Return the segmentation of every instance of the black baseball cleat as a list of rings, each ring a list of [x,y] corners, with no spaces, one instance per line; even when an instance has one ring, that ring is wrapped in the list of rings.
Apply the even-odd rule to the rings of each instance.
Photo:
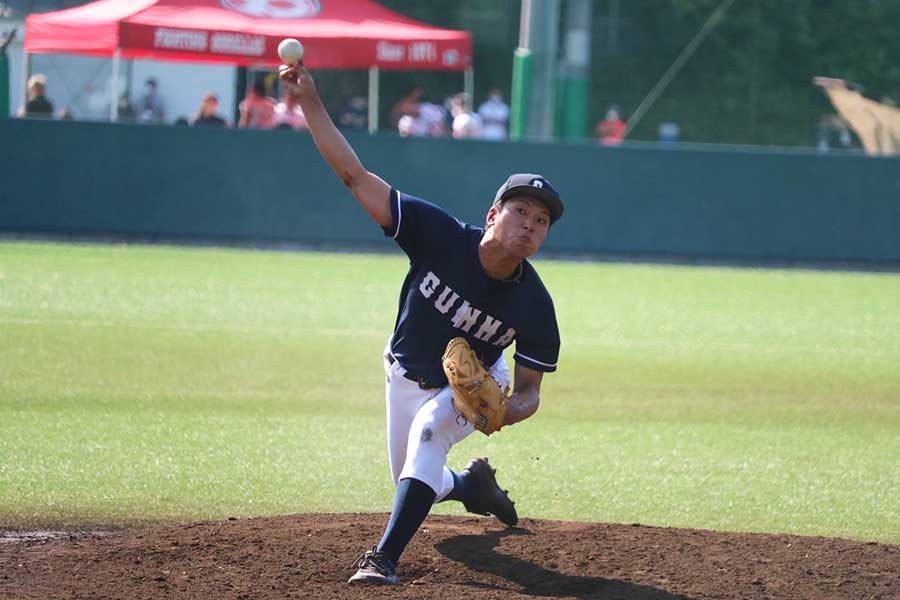
[[[496,470],[490,466],[487,458],[477,458],[471,460],[461,474],[467,480],[465,485],[470,486],[469,501],[464,501],[466,510],[473,513],[484,515],[493,515],[501,522],[509,527],[515,526],[518,520],[514,502],[508,498],[508,490],[503,490],[498,486],[495,476]]]
[[[377,546],[373,546],[372,550],[366,552],[357,559],[352,566],[358,568],[357,572],[347,581],[352,584],[363,583],[381,585],[396,585],[401,582],[395,573],[395,565],[384,553],[377,551]]]

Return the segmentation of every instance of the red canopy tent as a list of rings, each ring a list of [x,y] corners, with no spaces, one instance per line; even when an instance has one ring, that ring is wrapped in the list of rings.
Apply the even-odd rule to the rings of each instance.
[[[113,82],[117,81],[119,59],[145,59],[272,66],[279,64],[276,45],[287,36],[300,39],[306,49],[304,61],[309,68],[350,69],[370,69],[370,117],[376,112],[379,69],[464,71],[466,75],[464,86],[471,93],[472,73],[472,37],[469,32],[443,29],[419,22],[394,12],[370,0],[100,0],[77,8],[27,16],[25,36],[26,77],[29,70],[27,57],[34,53],[61,53],[106,56],[113,58]],[[117,106],[117,90],[112,90],[113,107]]]

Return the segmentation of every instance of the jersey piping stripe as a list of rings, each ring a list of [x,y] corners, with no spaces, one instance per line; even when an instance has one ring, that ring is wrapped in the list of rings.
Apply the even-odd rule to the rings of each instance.
[[[399,235],[402,218],[402,209],[400,199],[400,194],[399,190],[394,190],[395,194],[397,209],[397,220],[396,229],[392,239],[396,240],[397,236]]]
[[[556,368],[558,363],[545,363],[530,357],[519,352],[516,352],[515,355],[537,364],[543,366],[550,368]]]

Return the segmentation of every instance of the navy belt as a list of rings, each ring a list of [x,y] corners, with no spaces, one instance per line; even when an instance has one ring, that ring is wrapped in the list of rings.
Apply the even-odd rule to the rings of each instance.
[[[420,388],[424,390],[437,389],[444,387],[444,383],[436,383],[425,378],[416,375],[405,370],[403,377],[409,380],[417,383]],[[388,353],[387,356],[388,362],[392,365],[397,362],[392,353]]]

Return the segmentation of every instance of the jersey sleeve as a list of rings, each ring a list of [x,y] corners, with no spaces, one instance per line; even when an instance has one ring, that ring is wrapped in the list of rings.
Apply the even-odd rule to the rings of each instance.
[[[516,337],[516,350],[513,358],[517,364],[536,371],[545,372],[555,372],[557,368],[560,346],[560,338],[555,313],[552,302],[548,295],[545,301],[545,305],[533,321],[534,327],[518,333]]]
[[[385,235],[394,239],[404,252],[412,259],[421,258],[442,250],[455,236],[464,232],[465,225],[438,206],[434,204],[400,192],[392,188],[390,192],[390,199],[392,218],[392,226],[383,228]]]

